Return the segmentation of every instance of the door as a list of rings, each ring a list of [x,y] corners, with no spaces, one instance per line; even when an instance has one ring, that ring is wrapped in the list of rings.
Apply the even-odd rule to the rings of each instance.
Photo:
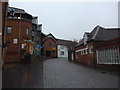
[[[51,51],[46,51],[46,57],[51,57]]]

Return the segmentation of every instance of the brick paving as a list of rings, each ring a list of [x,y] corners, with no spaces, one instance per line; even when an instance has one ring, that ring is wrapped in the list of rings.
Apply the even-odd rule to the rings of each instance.
[[[117,72],[116,74],[112,74],[112,72],[109,72],[102,70],[90,68],[85,66],[76,64],[63,59],[51,59],[44,62],[44,87],[47,88],[118,88],[118,76]]]
[[[81,65],[74,63],[62,58],[61,59],[57,58],[45,60],[40,57],[33,57],[32,63],[30,64],[17,64],[12,66],[12,67],[4,69],[2,73],[2,87],[5,88],[118,88],[118,74],[113,72],[110,72],[102,70],[91,68]]]

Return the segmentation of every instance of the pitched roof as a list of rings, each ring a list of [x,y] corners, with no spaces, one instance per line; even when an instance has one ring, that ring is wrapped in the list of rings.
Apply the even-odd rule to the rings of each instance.
[[[42,32],[40,33],[44,36],[48,36]]]
[[[50,37],[46,38],[43,42],[45,43],[47,40],[52,39],[56,44],[56,39],[52,38],[53,37]]]
[[[45,39],[42,41],[44,42],[49,39],[51,38],[52,39],[56,40],[56,38],[50,33],[47,35],[43,33],[41,34],[45,36]]]
[[[72,41],[69,40],[57,39],[57,44],[64,45],[76,45],[76,43]]]
[[[17,14],[18,13],[25,14],[31,16],[33,19],[33,16],[32,15],[27,13],[26,11],[25,13],[25,10],[13,7],[8,7],[8,12],[13,12]]]
[[[95,27],[91,32],[92,33],[86,33],[85,31],[85,33],[87,36],[88,37],[87,42],[92,40],[97,41],[103,41],[112,39],[117,38],[119,38],[120,36],[119,37],[120,32],[120,28],[106,28],[100,27],[99,25]],[[82,45],[84,42],[84,38],[82,39],[81,40],[76,46],[76,47]]]
[[[93,39],[96,41],[101,41],[113,39],[120,37],[120,36],[118,36],[119,31],[120,33],[120,29],[102,29],[100,30],[99,30],[97,34]]]
[[[81,39],[77,45],[76,46],[76,47],[82,45],[84,43],[84,39]]]
[[[53,35],[53,34],[50,33],[46,36],[49,38],[50,37],[56,39]]]

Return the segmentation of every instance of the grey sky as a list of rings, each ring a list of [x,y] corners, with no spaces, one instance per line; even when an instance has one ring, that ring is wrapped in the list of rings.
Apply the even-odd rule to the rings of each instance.
[[[41,30],[45,33],[49,33],[51,32],[55,37],[63,39],[72,39],[74,38],[79,39],[83,37],[84,32],[89,32],[93,30],[93,28],[99,24],[100,26],[107,27],[118,27],[118,3],[116,2],[10,2],[10,6],[17,7],[23,9],[27,12],[35,16],[38,16],[39,18],[39,23],[42,23],[43,25],[43,30]]]

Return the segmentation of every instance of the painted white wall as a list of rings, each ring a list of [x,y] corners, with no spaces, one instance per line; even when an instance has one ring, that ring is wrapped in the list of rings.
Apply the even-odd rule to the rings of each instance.
[[[68,58],[68,48],[64,45],[57,45],[57,49],[58,57],[64,57]],[[61,55],[61,51],[64,51],[64,55]],[[61,47],[62,46],[65,48],[61,49]]]

